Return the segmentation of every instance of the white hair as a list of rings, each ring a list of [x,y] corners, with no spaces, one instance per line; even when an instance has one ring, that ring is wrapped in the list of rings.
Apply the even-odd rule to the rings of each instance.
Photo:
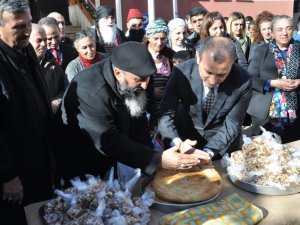
[[[112,27],[110,26],[104,26],[106,25],[99,26],[99,30],[103,39],[105,44],[113,44],[115,42],[117,33],[117,25],[115,24],[114,23]]]
[[[140,93],[133,97],[126,97],[125,100],[125,104],[129,112],[132,117],[136,117],[137,118],[143,115],[144,114],[147,101],[147,96],[145,91],[144,90],[140,92]]]

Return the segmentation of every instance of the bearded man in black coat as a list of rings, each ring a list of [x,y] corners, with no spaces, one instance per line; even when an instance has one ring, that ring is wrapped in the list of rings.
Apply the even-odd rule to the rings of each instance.
[[[145,46],[136,42],[127,42],[116,47],[113,51],[112,56],[98,63],[83,71],[74,78],[67,89],[62,102],[62,113],[64,145],[60,157],[63,177],[67,179],[77,176],[83,176],[87,173],[104,176],[112,166],[119,162],[134,168],[140,168],[145,174],[152,175],[159,166],[168,169],[176,169],[183,166],[187,168],[202,163],[207,163],[210,159],[207,153],[197,150],[192,154],[182,154],[177,150],[183,148],[178,145],[163,152],[155,151],[151,142],[144,108],[147,100],[145,90],[148,84],[149,76],[157,72],[153,59]],[[184,143],[192,143],[189,139]]]

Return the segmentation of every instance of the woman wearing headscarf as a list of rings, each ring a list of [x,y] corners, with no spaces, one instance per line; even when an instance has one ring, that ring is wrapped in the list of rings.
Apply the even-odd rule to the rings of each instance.
[[[300,114],[299,106],[300,98],[300,48],[299,42],[295,42],[292,38],[293,26],[292,18],[285,15],[274,16],[271,24],[271,28],[273,33],[273,39],[267,44],[262,45],[256,48],[253,58],[250,63],[248,71],[252,76],[253,80],[252,89],[252,98],[247,112],[252,116],[252,127],[253,135],[259,134],[261,126],[280,135],[283,143],[294,141],[300,138],[300,134],[299,130],[300,126],[299,118]]]
[[[171,74],[172,68],[172,58],[175,52],[170,48],[166,46],[167,43],[168,27],[165,22],[161,19],[157,19],[150,22],[146,29],[146,34],[144,39],[144,43],[147,48],[151,54],[154,61],[158,72],[151,77],[148,88],[149,96],[148,112],[150,113],[150,127],[154,128],[157,127],[158,108],[162,97],[164,93],[167,82]]]
[[[187,32],[187,26],[184,20],[180,18],[175,18],[171,20],[170,20],[168,24],[169,31],[168,36],[168,46],[174,50],[175,52],[182,51],[189,51],[192,56],[196,55],[195,54],[195,50],[193,45],[189,43],[186,42]]]
[[[67,78],[69,82],[80,72],[84,69],[100,61],[108,56],[108,54],[98,52],[97,54],[96,49],[96,42],[93,35],[88,31],[81,31],[76,33],[74,44],[75,47],[78,52],[79,56],[70,62],[67,67],[65,72],[67,76]]]
[[[202,43],[207,37],[212,36],[223,36],[229,38],[235,47],[236,53],[236,58],[235,62],[245,69],[247,69],[248,65],[248,64],[242,49],[240,43],[235,39],[226,33],[226,25],[223,17],[221,13],[215,11],[209,13],[204,17],[200,32],[200,40],[197,47],[198,48],[200,47]]]

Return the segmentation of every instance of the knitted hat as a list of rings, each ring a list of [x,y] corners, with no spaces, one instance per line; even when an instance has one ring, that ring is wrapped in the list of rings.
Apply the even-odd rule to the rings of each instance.
[[[185,21],[183,19],[179,18],[175,18],[171,20],[170,20],[168,24],[169,32],[169,33],[173,33],[171,32],[178,27],[184,26],[185,28],[186,24]]]
[[[142,77],[153,75],[157,70],[153,59],[150,53],[146,47],[142,44],[137,42],[129,41],[117,46],[113,50],[111,57],[112,64],[116,67],[127,72],[133,73],[135,75]]]
[[[144,19],[143,18],[142,12],[138,9],[137,9],[131,8],[133,9],[129,9],[127,18],[127,22],[131,19],[136,18],[140,18]]]
[[[157,33],[166,33],[167,35],[168,31],[168,27],[165,22],[165,21],[161,19],[156,19],[158,20],[154,20],[150,22],[146,28],[146,37],[150,37]]]
[[[113,8],[109,6],[99,6],[96,11],[96,16],[95,18],[98,22],[101,18],[109,16],[113,16],[115,15],[115,11],[114,8]]]

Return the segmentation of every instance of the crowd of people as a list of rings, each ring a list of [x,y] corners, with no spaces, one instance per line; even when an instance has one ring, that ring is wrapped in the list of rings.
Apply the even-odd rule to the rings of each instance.
[[[70,179],[77,177],[84,178],[85,174],[99,175],[104,179],[111,167],[116,167],[120,164],[125,165],[128,172],[132,168],[140,168],[145,175],[151,175],[161,168],[170,169],[187,169],[219,159],[225,154],[239,149],[243,125],[251,125],[252,135],[258,135],[263,127],[279,135],[284,143],[300,139],[299,105],[300,99],[300,56],[299,31],[294,31],[292,18],[286,15],[276,15],[268,11],[263,11],[253,18],[236,11],[225,17],[218,11],[208,12],[200,7],[192,8],[185,18],[175,18],[169,21],[159,18],[149,22],[147,26],[143,28],[143,15],[139,9],[130,9],[127,18],[127,32],[120,31],[115,22],[115,9],[108,6],[101,6],[96,10],[95,23],[91,28],[78,32],[73,40],[65,36],[65,21],[61,14],[53,12],[33,25],[28,0],[0,0],[0,195],[0,224],[26,225],[24,206],[36,202],[49,199],[53,196],[53,188],[68,187]]]

